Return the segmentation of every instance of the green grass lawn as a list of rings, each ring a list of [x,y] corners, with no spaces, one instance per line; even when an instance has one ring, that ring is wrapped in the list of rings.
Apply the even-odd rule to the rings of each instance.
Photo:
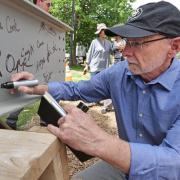
[[[17,129],[21,129],[21,127],[22,127],[29,121],[30,121],[37,112],[39,105],[40,101],[39,101],[35,102],[35,103],[28,106],[24,107],[23,111],[21,112],[18,118],[17,125]],[[5,122],[7,117],[8,117],[8,115],[4,115],[0,117],[0,121],[1,121]]]
[[[72,77],[73,81],[76,82],[77,82],[81,80],[86,80],[90,79],[90,74],[88,73],[85,75],[83,75],[83,68],[85,67],[79,66],[73,66],[69,69],[71,69]]]
[[[180,60],[180,51],[177,55],[177,56]]]
[[[38,101],[36,102],[32,105],[25,107],[24,109],[20,114],[18,118],[17,127],[20,128],[26,124],[26,123],[32,119],[32,118],[37,112],[40,102],[41,101]]]

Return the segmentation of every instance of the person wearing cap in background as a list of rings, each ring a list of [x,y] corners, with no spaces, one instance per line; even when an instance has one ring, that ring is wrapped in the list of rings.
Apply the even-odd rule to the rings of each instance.
[[[71,100],[82,99],[88,101],[97,101],[108,98],[112,99],[115,111],[119,136],[109,135],[97,125],[91,116],[82,112],[75,107],[70,105],[64,107],[68,115],[59,120],[59,128],[48,124],[48,129],[65,143],[73,148],[102,159],[90,167],[74,176],[72,179],[95,180],[119,180],[123,179],[136,180],[158,180],[162,179],[173,180],[180,180],[180,76],[180,62],[176,56],[180,49],[180,11],[170,3],[163,1],[155,3],[149,3],[139,7],[136,12],[124,25],[109,28],[104,32],[109,36],[120,36],[126,38],[126,46],[122,54],[127,57],[127,59],[99,73],[93,78],[88,81],[83,81],[76,83],[51,82],[46,86],[40,85],[34,88],[20,87],[18,91],[31,94],[41,94],[47,89],[56,100],[64,99]],[[29,79],[32,75],[26,72],[23,72],[12,76],[11,80],[25,79]]]
[[[110,55],[112,52],[112,45],[110,41],[106,39],[106,34],[105,36],[104,30],[107,29],[106,25],[103,23],[99,23],[101,24],[97,24],[97,30],[95,33],[97,36],[97,38],[93,40],[92,41],[87,54],[86,66],[84,70],[86,71],[89,69],[91,77],[92,77],[101,71],[109,67],[110,61]]]
[[[86,65],[85,69],[83,70],[87,71],[89,69],[91,76],[92,77],[99,73],[101,71],[109,67],[110,61],[110,55],[112,52],[112,45],[110,41],[106,39],[106,34],[105,36],[104,30],[107,29],[106,25],[103,23],[99,23],[101,24],[97,24],[97,30],[95,33],[97,36],[97,38],[93,40],[92,41],[87,54]]]
[[[108,39],[107,41],[106,36],[104,30],[107,29],[106,25],[103,23],[99,23],[101,24],[97,24],[97,30],[95,33],[97,36],[97,38],[93,40],[92,41],[87,54],[86,65],[84,69],[84,75],[89,69],[91,77],[91,78],[103,70],[109,67],[110,63],[110,54],[112,54],[113,53],[112,48],[112,44]],[[101,112],[103,113],[107,113],[105,112],[108,111],[112,110],[112,103],[111,99],[108,99],[101,102],[103,105]],[[91,106],[95,104],[96,103],[88,103],[85,105]]]

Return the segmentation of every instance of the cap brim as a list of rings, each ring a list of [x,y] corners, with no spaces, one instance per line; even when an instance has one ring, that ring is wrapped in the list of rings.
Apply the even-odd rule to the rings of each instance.
[[[124,25],[116,26],[109,28],[105,30],[105,34],[108,36],[120,36],[126,38],[137,38],[144,37],[156,34],[158,33],[148,31],[134,26],[128,25],[130,24],[126,24]]]
[[[95,32],[95,34],[99,34],[102,30],[106,30],[108,28],[102,28],[100,29]]]
[[[95,34],[99,34],[101,30],[99,30],[95,32]]]

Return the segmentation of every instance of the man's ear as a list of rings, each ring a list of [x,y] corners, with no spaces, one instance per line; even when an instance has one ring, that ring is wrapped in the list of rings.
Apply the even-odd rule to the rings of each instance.
[[[180,52],[180,37],[176,37],[178,38],[173,38],[172,41],[171,48],[173,51],[173,53],[178,54],[176,53]]]

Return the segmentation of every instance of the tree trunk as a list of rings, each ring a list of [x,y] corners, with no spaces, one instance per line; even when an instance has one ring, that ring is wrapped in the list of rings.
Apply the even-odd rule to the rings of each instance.
[[[76,21],[75,8],[75,0],[72,0],[72,26],[74,30],[75,31],[71,32],[71,40],[70,44],[71,42],[70,46],[71,45],[70,49],[71,47],[70,52],[70,62],[69,64],[70,66],[78,64],[76,62],[76,29],[77,29],[76,25]]]

